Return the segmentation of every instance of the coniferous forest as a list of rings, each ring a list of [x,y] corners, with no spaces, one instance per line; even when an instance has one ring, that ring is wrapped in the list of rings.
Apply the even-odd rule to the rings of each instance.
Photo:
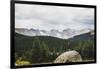
[[[46,63],[52,63],[61,53],[71,50],[75,50],[79,52],[82,57],[83,61],[93,61],[95,58],[95,48],[94,37],[95,39],[94,35],[90,35],[90,33],[86,33],[81,35],[78,35],[72,38],[66,39],[60,39],[55,37],[47,36],[36,36],[32,37],[26,36],[16,33],[15,34],[15,60],[16,64],[22,65],[27,64],[31,64]]]

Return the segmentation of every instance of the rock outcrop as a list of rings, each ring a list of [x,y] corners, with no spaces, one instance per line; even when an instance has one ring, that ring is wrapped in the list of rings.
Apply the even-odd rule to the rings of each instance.
[[[77,51],[73,50],[71,51],[69,51],[65,52],[58,56],[54,62],[55,63],[62,63],[75,62],[81,62],[82,60],[81,56]]]

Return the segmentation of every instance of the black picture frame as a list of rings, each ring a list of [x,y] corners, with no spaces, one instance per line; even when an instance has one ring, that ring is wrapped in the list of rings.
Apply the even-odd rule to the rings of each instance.
[[[11,43],[11,47],[10,50],[11,48],[10,54],[11,52],[11,58],[10,56],[11,60],[11,64],[10,65],[12,66],[9,66],[13,69],[14,68],[23,68],[34,67],[38,67],[51,66],[55,66],[66,65],[70,65],[83,64],[89,64],[96,63],[96,5],[89,5],[75,4],[71,4],[61,3],[57,3],[43,2],[29,1],[21,1],[11,0],[10,6],[11,4],[10,9],[11,7],[10,13],[11,11],[10,16],[11,16],[10,20],[11,18],[10,22],[11,20],[11,26],[10,24],[11,29],[10,32],[11,30],[11,34],[10,38],[11,36],[10,40],[11,39],[10,43],[11,41],[10,45]],[[94,8],[94,13],[95,17],[94,15],[95,30],[95,40],[94,38],[95,42],[94,41],[95,44],[95,57],[94,55],[95,61],[87,62],[78,62],[72,63],[74,62],[68,63],[62,63],[50,64],[46,64],[32,65],[19,66],[15,66],[15,61],[14,63],[15,58],[14,57],[15,49],[14,45],[15,46],[14,38],[15,26],[15,5],[16,3],[21,4],[31,4],[35,5],[33,4],[39,5],[43,5],[56,6],[63,6],[61,7],[65,6],[66,8],[66,6],[73,7],[79,7],[90,8]]]

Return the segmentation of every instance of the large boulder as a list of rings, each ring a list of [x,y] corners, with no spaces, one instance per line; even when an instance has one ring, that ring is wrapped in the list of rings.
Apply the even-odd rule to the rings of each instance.
[[[62,63],[75,62],[81,62],[82,60],[81,56],[77,51],[73,50],[71,51],[69,51],[65,52],[58,56],[54,62],[55,63]]]

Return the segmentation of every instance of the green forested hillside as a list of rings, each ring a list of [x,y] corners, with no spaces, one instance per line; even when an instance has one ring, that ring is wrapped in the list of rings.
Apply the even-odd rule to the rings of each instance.
[[[15,60],[16,58],[15,62],[16,61],[21,58],[21,60],[26,60],[33,64],[34,63],[46,63],[54,61],[58,55],[59,56],[62,53],[69,50],[74,50],[78,51],[81,55],[84,61],[85,60],[93,60],[94,58],[94,35],[90,35],[90,33],[83,34],[75,37],[74,38],[66,39],[61,39],[53,37],[47,36],[38,36],[30,37],[18,34],[19,33],[15,33]]]

